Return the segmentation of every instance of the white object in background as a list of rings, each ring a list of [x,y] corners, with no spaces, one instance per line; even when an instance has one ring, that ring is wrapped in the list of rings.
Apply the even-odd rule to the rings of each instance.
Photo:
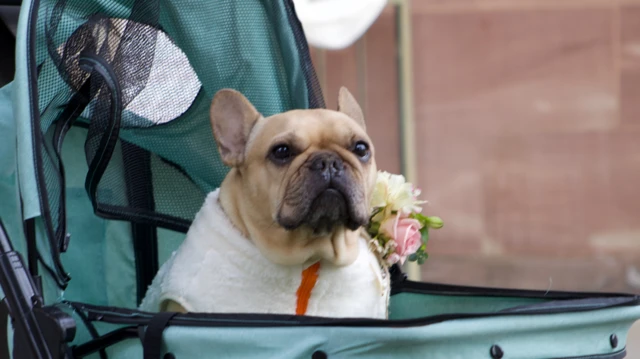
[[[379,16],[387,3],[387,0],[294,0],[295,10],[304,30],[306,38],[310,45],[319,48],[334,50],[343,49],[351,45],[361,37]]]

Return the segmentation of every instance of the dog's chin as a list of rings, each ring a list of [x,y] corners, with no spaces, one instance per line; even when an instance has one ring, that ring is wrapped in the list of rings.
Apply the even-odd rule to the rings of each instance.
[[[303,226],[312,230],[313,234],[317,236],[324,236],[334,232],[337,228],[342,227],[354,231],[366,224],[366,219],[358,219],[354,209],[354,203],[350,203],[345,195],[339,190],[332,188],[328,188],[315,197],[307,207],[306,215],[304,209],[297,213],[299,216],[297,220],[280,218],[279,223],[286,229],[293,230]]]

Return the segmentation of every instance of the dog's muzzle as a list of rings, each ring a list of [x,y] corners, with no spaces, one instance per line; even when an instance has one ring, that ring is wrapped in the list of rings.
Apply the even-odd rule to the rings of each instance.
[[[337,154],[330,152],[321,152],[312,157],[309,161],[309,190],[315,195],[311,197],[310,209],[304,222],[318,234],[331,232],[334,226],[343,225],[350,229],[354,230],[363,225],[362,221],[356,219],[354,207],[358,205],[354,200],[355,184],[351,175],[346,171],[344,161]]]
[[[362,208],[364,204],[364,189],[342,158],[336,153],[328,151],[314,153],[299,170],[300,175],[295,183],[289,183],[283,202],[286,210],[280,212],[277,218],[278,223],[287,229],[292,230],[304,225],[310,228],[317,234],[321,235],[329,233],[337,226],[344,226],[351,230],[356,230],[368,221],[368,212]]]

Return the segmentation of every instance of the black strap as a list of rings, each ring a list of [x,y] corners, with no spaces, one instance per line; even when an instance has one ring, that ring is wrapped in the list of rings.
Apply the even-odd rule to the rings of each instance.
[[[32,277],[38,276],[38,265],[37,244],[35,226],[35,219],[31,218],[27,219],[23,222],[26,241],[28,264],[29,271]]]
[[[66,252],[68,247],[70,238],[67,234],[66,215],[66,178],[63,164],[62,153],[62,148],[65,137],[75,122],[88,105],[91,99],[90,95],[91,85],[89,79],[83,85],[78,92],[76,92],[56,119],[53,138],[54,154],[57,158],[58,166],[58,172],[60,176],[61,191],[59,203],[57,210],[59,214],[57,227],[58,229],[55,233],[55,248],[59,251],[54,253],[54,258],[58,258],[60,254]]]
[[[121,140],[127,197],[132,208],[150,211],[155,210],[150,153],[127,141]],[[158,241],[157,228],[149,224],[133,222],[131,226],[134,248],[136,268],[137,288],[137,303],[140,304],[159,268],[158,251]]]
[[[15,58],[16,38],[4,21],[0,21],[0,37],[1,51],[6,55],[0,56],[0,87],[3,87],[14,79],[15,71]]]
[[[173,312],[162,312],[155,315],[148,324],[143,340],[143,359],[161,359],[162,336],[164,329],[168,326],[170,319],[179,313]]]
[[[148,288],[152,282],[159,268],[158,249],[158,242],[157,227],[142,223],[137,223],[133,222],[131,226],[134,248],[136,270],[137,286],[137,303],[140,304],[145,295]]]
[[[8,309],[6,304],[3,299],[0,303],[0,358],[10,358],[8,327],[7,322],[9,318],[9,314]]]
[[[292,0],[287,0],[283,2],[287,13],[288,21],[294,36],[297,50],[308,93],[308,108],[326,108],[322,90],[311,60],[310,49],[309,51],[308,43],[305,37],[302,25],[296,13],[294,3]]]
[[[78,307],[77,303],[69,303],[74,310],[75,314],[79,317],[85,326],[92,338],[91,342],[94,342],[100,339],[100,335],[90,319],[88,317],[83,309]],[[100,359],[109,359],[106,353],[105,348],[99,348],[98,350]]]
[[[407,275],[403,272],[401,268],[398,264],[394,264],[389,270],[391,286],[391,290],[392,294],[395,293],[395,289],[399,288],[407,279]]]

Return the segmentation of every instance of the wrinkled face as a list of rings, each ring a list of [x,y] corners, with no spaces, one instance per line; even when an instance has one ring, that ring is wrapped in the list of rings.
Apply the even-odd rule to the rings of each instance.
[[[376,166],[374,159],[374,149],[368,136],[362,126],[344,113],[328,110],[297,110],[259,119],[252,130],[248,140],[242,172],[244,180],[251,181],[250,194],[255,205],[269,205],[273,221],[289,231],[306,226],[318,235],[325,235],[341,225],[353,231],[367,223],[369,216],[369,198],[375,182]],[[262,179],[256,183],[252,178]]]

